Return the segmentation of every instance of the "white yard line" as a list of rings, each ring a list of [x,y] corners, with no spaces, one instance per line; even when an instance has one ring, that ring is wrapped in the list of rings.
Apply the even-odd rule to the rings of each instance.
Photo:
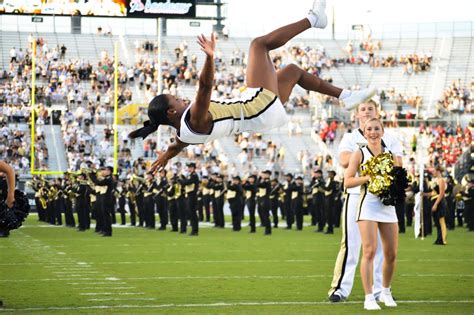
[[[56,274],[69,274],[73,273],[78,274],[96,274],[100,272],[96,271],[85,271],[76,269],[72,269],[68,271],[55,271],[51,273]]]
[[[136,287],[76,287],[72,289],[83,290],[121,290],[136,289]]]
[[[101,285],[106,284],[104,285],[109,285],[112,283],[110,282],[74,282],[72,283],[67,283],[67,284],[75,286],[76,285]],[[125,285],[128,283],[122,282],[115,282],[112,284],[118,284]],[[81,280],[79,279],[74,279],[77,280]]]
[[[298,279],[329,278],[334,277],[330,274],[319,275],[294,275],[290,276],[274,275],[258,275],[236,276],[229,276],[225,275],[217,276],[164,276],[134,277],[120,278],[121,281],[134,280],[177,280],[184,279],[182,280],[205,279],[234,279],[238,280],[245,279]],[[405,277],[447,277],[470,278],[474,277],[474,274],[420,274],[416,273],[414,274],[400,274],[396,276]],[[33,282],[38,281],[42,282],[57,281],[69,281],[72,279],[62,278],[47,278],[43,279],[0,279],[0,282]],[[120,284],[118,283],[127,284],[124,282],[75,282],[75,284],[93,284],[97,283]],[[87,278],[81,279],[74,279],[74,281],[86,281],[103,280],[105,279]],[[356,277],[361,277],[357,275]]]
[[[233,264],[238,263],[302,263],[311,262],[314,260],[240,260],[235,260],[184,260],[168,261],[140,261],[138,263],[143,264],[199,264],[197,263],[204,264],[220,264],[229,263]],[[121,261],[117,262],[103,262],[99,264],[105,265],[126,264],[138,264],[137,262],[131,261]]]
[[[106,295],[142,295],[146,293],[140,292],[86,292],[85,293],[81,293],[79,294],[85,296]]]
[[[153,301],[157,299],[155,298],[99,298],[95,299],[89,299],[86,301]]]

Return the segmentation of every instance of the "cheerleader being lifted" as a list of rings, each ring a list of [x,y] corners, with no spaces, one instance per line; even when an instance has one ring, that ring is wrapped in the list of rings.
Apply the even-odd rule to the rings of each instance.
[[[145,126],[130,133],[129,138],[144,138],[156,131],[159,125],[169,125],[177,130],[176,140],[164,152],[158,152],[158,159],[152,164],[152,171],[159,170],[167,165],[168,160],[174,157],[188,145],[205,143],[242,132],[264,132],[283,125],[288,121],[284,105],[296,84],[309,91],[314,91],[340,99],[348,110],[369,99],[376,93],[375,89],[356,91],[343,90],[302,69],[294,63],[276,71],[269,52],[284,45],[295,36],[311,28],[325,28],[327,24],[326,7],[326,0],[315,0],[306,17],[296,22],[279,28],[265,35],[253,39],[250,44],[246,74],[246,82],[247,90],[240,99],[222,101],[211,99],[214,83],[214,56],[216,41],[214,34],[207,38],[202,35],[197,38],[197,42],[206,57],[199,79],[199,88],[194,101],[188,106],[185,101],[169,94],[158,95],[150,103],[148,109],[149,120],[144,123]]]

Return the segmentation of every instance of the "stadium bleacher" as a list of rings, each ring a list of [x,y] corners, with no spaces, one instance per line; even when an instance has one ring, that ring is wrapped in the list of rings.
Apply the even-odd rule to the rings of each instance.
[[[398,109],[415,111],[429,116],[433,110],[431,104],[438,100],[451,79],[458,77],[468,81],[473,62],[468,62],[472,48],[472,38],[409,38],[407,39],[386,39],[381,42],[381,49],[375,54],[379,57],[403,56],[415,53],[422,54],[429,53],[432,57],[431,71],[410,75],[404,74],[401,66],[387,67],[372,67],[367,64],[354,64],[334,65],[329,68],[322,66],[321,77],[331,77],[333,84],[345,87],[358,87],[375,86],[381,89],[393,89],[397,92],[409,96],[420,96],[423,101],[422,108],[413,108],[407,105],[399,106],[390,102],[384,102],[384,111],[388,114]],[[30,37],[43,39],[50,49],[63,45],[67,46],[66,60],[81,60],[96,65],[100,62],[104,51],[112,59],[115,41],[119,44],[119,60],[127,67],[133,67],[138,60],[157,61],[153,51],[145,51],[137,48],[145,42],[156,43],[155,38],[129,35],[123,36],[112,35],[47,33],[36,34],[4,31],[1,38],[2,69],[7,69],[10,60],[9,52],[12,47],[27,49]],[[301,170],[300,162],[297,157],[297,152],[309,147],[312,155],[326,153],[336,157],[334,149],[322,146],[311,138],[310,133],[313,123],[308,110],[298,109],[294,118],[299,121],[304,132],[300,137],[288,137],[288,127],[268,134],[280,138],[281,145],[293,149],[287,150],[285,166],[293,170]],[[347,58],[346,41],[338,40],[294,39],[287,48],[296,47],[322,48],[327,58],[335,60]],[[218,48],[225,64],[223,71],[228,72],[243,66],[231,67],[231,60],[235,50],[245,52],[248,47],[249,39],[241,38],[231,38],[218,43]],[[193,43],[194,37],[185,37],[167,36],[163,42],[162,60],[174,64],[176,60],[175,49],[186,43]],[[56,152],[55,147],[64,143],[58,127],[49,128],[46,143],[49,152]],[[49,160],[49,169],[70,168],[65,155],[56,153]],[[153,94],[147,94],[136,85],[130,85],[133,96],[132,103],[146,103]],[[220,146],[231,159],[231,163],[238,163],[233,159],[239,151],[231,139],[223,139]],[[177,93],[186,98],[192,99],[196,89],[194,81],[190,84],[178,82]],[[186,44],[188,58],[197,55],[197,68],[200,68],[202,61],[198,47],[192,44]],[[140,142],[132,152],[132,160],[143,155],[143,146]],[[104,125],[96,124],[97,143],[102,142]],[[91,89],[90,81],[86,80],[79,83],[86,91]],[[336,115],[341,110],[336,110],[331,114],[340,119],[348,119],[347,115]],[[264,167],[266,161],[254,161],[257,167]],[[320,111],[314,114],[325,117],[321,110],[328,107],[319,105]],[[107,123],[112,123],[112,112],[107,113]],[[457,45],[464,40],[463,49],[457,49]],[[164,131],[163,139],[169,138],[170,134]],[[121,125],[119,132],[123,129],[131,129]]]

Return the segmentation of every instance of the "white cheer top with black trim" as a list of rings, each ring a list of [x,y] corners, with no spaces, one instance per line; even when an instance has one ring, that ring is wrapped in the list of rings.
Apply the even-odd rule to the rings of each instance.
[[[263,88],[248,88],[245,92],[245,96],[237,100],[219,101],[211,100],[209,109],[213,122],[213,126],[210,134],[204,134],[193,131],[189,123],[190,109],[194,104],[188,107],[182,115],[180,128],[177,135],[178,139],[184,143],[193,144],[207,143],[213,140],[233,135],[237,133],[246,132],[254,133],[263,132],[281,126],[287,122],[287,117],[286,112],[279,98],[272,92]]]

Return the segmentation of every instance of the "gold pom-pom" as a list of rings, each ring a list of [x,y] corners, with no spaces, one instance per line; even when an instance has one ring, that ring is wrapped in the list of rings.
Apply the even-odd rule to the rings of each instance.
[[[393,159],[391,153],[383,153],[379,155],[371,158],[365,163],[360,167],[360,174],[364,176],[369,174],[370,178],[367,188],[369,192],[378,196],[389,190],[394,178],[390,175],[393,169]]]

